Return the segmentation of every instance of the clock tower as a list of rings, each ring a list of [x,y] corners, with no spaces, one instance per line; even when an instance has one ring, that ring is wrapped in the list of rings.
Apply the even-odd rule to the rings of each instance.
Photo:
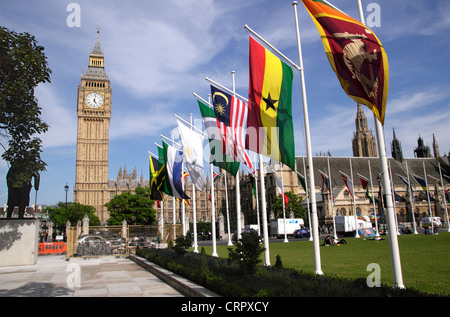
[[[107,210],[104,204],[109,201],[108,180],[109,129],[111,114],[111,93],[110,80],[104,69],[104,56],[100,45],[99,36],[99,27],[97,27],[97,37],[96,42],[89,56],[89,65],[87,71],[82,75],[78,88],[77,115],[78,121],[77,140],[76,163],[76,174],[74,192],[74,202],[92,206],[96,209],[96,214],[99,218],[101,223],[105,222],[109,217]]]

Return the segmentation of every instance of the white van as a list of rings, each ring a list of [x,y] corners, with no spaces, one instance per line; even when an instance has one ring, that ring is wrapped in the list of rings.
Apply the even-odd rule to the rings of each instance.
[[[423,217],[421,221],[422,225],[422,227],[429,227],[431,226],[430,217]],[[442,223],[441,222],[441,218],[439,217],[432,217],[433,219],[433,226],[437,227],[441,227]]]

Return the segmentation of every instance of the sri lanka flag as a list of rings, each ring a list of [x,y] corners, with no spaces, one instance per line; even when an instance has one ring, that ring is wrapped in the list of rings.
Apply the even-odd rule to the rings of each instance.
[[[381,43],[375,34],[366,26],[345,14],[324,0],[301,0],[309,12],[319,32],[328,59],[344,90],[353,100],[370,108],[382,124],[384,124],[385,111],[388,92],[389,73],[387,56]]]
[[[250,36],[249,77],[249,92],[246,148],[250,150],[264,155],[283,163],[288,166],[295,171],[295,152],[292,115],[292,90],[293,70],[273,54],[266,49]]]

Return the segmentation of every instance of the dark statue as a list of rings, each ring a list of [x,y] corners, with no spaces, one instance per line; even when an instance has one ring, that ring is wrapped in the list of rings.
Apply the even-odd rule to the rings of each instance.
[[[36,191],[39,189],[39,183],[40,177],[38,172],[27,171],[27,167],[15,166],[16,167],[11,166],[6,176],[8,189],[7,216],[8,219],[12,218],[12,215],[15,207],[18,207],[18,218],[23,220],[24,216],[26,207],[29,206],[29,200],[30,191],[32,187],[31,180],[34,176],[34,187]]]

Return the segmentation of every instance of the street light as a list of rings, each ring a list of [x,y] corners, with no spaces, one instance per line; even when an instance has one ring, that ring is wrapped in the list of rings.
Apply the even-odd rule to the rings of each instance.
[[[64,187],[64,189],[66,193],[65,209],[65,213],[66,223],[68,219],[67,216],[67,196],[69,189],[69,187],[67,183],[66,184]]]

